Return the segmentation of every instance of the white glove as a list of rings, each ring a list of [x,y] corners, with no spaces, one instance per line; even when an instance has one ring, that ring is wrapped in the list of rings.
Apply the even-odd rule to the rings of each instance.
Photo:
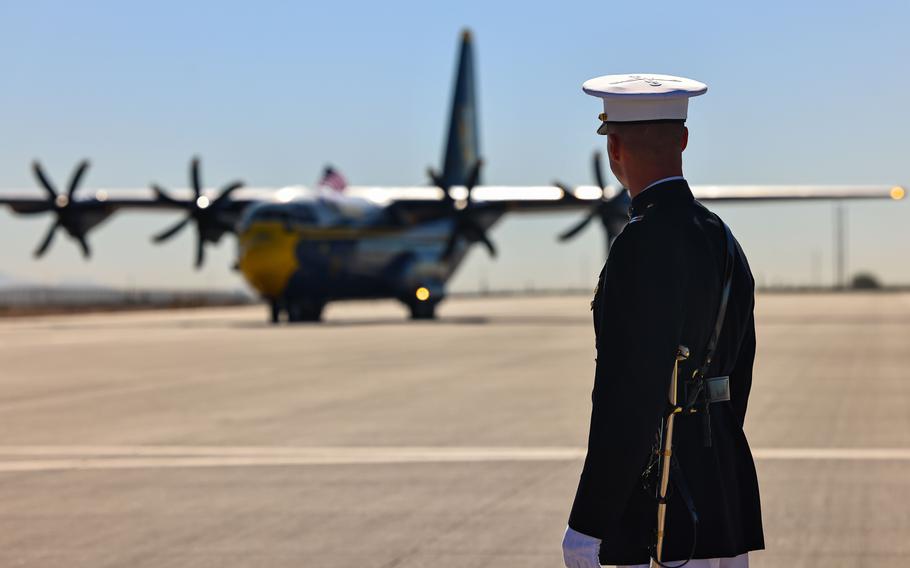
[[[600,539],[583,534],[574,530],[570,527],[567,527],[562,545],[563,551],[564,563],[567,568],[600,568],[599,559],[599,551],[601,543]]]

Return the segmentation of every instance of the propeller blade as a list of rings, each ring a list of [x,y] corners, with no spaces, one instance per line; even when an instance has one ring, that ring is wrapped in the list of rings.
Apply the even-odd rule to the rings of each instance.
[[[572,192],[571,192],[569,187],[565,184],[558,180],[554,180],[550,183],[554,186],[560,189],[568,196],[573,196]]]
[[[57,193],[55,188],[45,174],[42,167],[36,159],[32,164],[33,173],[41,186],[49,193],[52,201],[56,199]]]
[[[596,151],[593,156],[593,164],[594,174],[597,184],[602,189],[606,187],[605,180],[603,173],[601,161],[601,153],[598,151]]]
[[[478,183],[480,176],[480,172],[483,165],[483,159],[478,159],[473,167],[470,172],[466,180],[466,187],[468,194],[468,201],[470,201],[471,196],[471,192],[474,187]]]
[[[68,198],[72,199],[75,191],[78,187],[81,179],[89,166],[88,160],[84,160],[77,165],[71,176],[67,192]]]
[[[427,167],[427,173],[430,179],[435,186],[443,190],[446,198],[450,197],[449,196],[448,191],[448,186],[444,185],[442,177],[431,167]]]
[[[485,232],[481,231],[478,236],[480,241],[486,246],[491,257],[495,258],[497,254],[496,249],[492,242],[488,237]]]
[[[161,187],[155,184],[151,184],[151,188],[156,195],[157,199],[164,202],[175,205],[184,205],[184,203],[172,197]]]
[[[77,235],[76,239],[80,246],[82,250],[83,256],[85,259],[89,259],[91,255],[91,252],[88,244],[84,236],[85,235]]]
[[[576,200],[576,201],[580,200],[570,187],[568,185],[564,184],[558,180],[554,180],[551,184],[562,190],[565,199]]]
[[[163,232],[159,234],[154,236],[152,240],[156,243],[160,243],[172,237],[191,221],[191,217],[186,217],[168,229]]]
[[[200,197],[202,190],[199,167],[200,165],[200,161],[198,157],[194,157],[191,162],[190,173],[191,183],[196,200]]]
[[[454,252],[456,244],[459,234],[457,230],[451,233],[446,244],[444,251],[441,257],[443,260],[447,261],[450,259]]]
[[[592,211],[577,224],[570,229],[559,235],[558,239],[561,241],[565,241],[572,238],[586,227],[597,214],[597,210],[592,208]]]
[[[200,234],[197,240],[196,258],[195,263],[195,267],[197,270],[201,268],[204,262],[204,243],[201,234]]]
[[[43,256],[49,248],[54,238],[57,229],[60,225],[59,219],[52,223],[39,247],[33,253],[35,258],[39,258]]]
[[[217,205],[222,202],[228,200],[231,193],[242,187],[245,184],[241,181],[236,181],[228,185],[223,188],[218,196],[213,203],[213,205]]]
[[[492,242],[487,236],[485,228],[478,223],[473,217],[468,216],[461,226],[461,232],[466,235],[471,242],[476,242],[478,241],[484,244],[492,257],[496,257],[496,249]]]

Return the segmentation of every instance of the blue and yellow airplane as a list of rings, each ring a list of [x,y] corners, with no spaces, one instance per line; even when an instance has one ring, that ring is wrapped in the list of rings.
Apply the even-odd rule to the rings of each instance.
[[[330,300],[396,298],[406,305],[414,319],[434,318],[437,305],[445,296],[445,286],[474,242],[482,244],[494,257],[497,251],[487,232],[507,212],[587,210],[580,222],[558,237],[562,240],[570,239],[596,218],[602,222],[608,245],[628,222],[629,192],[606,184],[598,153],[593,162],[596,185],[570,188],[558,183],[535,187],[482,186],[472,40],[467,30],[461,38],[442,172],[428,171],[432,184],[424,187],[347,187],[343,191],[295,186],[280,188],[244,188],[242,182],[233,182],[215,191],[203,187],[198,158],[191,160],[190,189],[172,193],[154,184],[149,190],[97,189],[90,198],[75,195],[89,164],[85,160],[77,166],[64,192],[59,192],[38,163],[33,163],[34,174],[45,197],[4,195],[0,201],[19,214],[51,213],[55,220],[34,254],[40,258],[48,249],[60,228],[79,244],[86,259],[90,254],[87,233],[121,208],[184,210],[184,218],[152,239],[158,244],[167,240],[190,224],[197,230],[196,267],[202,266],[206,242],[218,242],[225,233],[236,233],[238,240],[237,266],[251,287],[269,304],[271,321],[317,321]],[[902,199],[906,193],[901,186],[694,186],[693,192],[701,201],[748,201],[868,198]]]

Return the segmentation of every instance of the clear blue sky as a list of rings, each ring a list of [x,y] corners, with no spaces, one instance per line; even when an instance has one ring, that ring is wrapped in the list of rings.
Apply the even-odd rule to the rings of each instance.
[[[550,2],[537,5],[527,2],[93,2],[3,2],[0,6],[0,188],[34,188],[27,164],[39,156],[60,184],[82,156],[94,161],[85,187],[143,187],[152,180],[183,187],[187,162],[194,152],[203,155],[205,180],[214,185],[239,176],[252,185],[310,184],[329,160],[355,184],[423,184],[426,165],[439,163],[459,29],[468,25],[475,32],[482,140],[488,184],[542,184],[558,178],[570,183],[589,183],[589,154],[603,142],[594,132],[598,102],[580,93],[581,81],[599,74],[644,71],[690,76],[709,84],[709,94],[692,102],[685,170],[691,183],[910,183],[909,2]],[[172,221],[167,214],[120,214],[90,235],[96,257],[85,265],[73,244],[61,238],[41,263],[30,257],[49,220],[25,219],[0,212],[0,236],[4,243],[0,273],[31,281],[91,281],[118,285],[241,286],[241,279],[229,270],[235,248],[231,237],[210,255],[205,271],[191,270],[191,232],[161,248],[150,245],[148,235]],[[452,285],[467,290],[484,280],[492,287],[578,285],[592,279],[602,259],[601,237],[594,227],[569,246],[556,246],[552,237],[575,217],[506,218],[493,233],[502,254],[493,264],[476,248]],[[768,284],[831,279],[831,204],[718,207],[742,240],[758,278]],[[866,203],[850,205],[850,267],[873,270],[888,282],[910,282],[908,204]]]

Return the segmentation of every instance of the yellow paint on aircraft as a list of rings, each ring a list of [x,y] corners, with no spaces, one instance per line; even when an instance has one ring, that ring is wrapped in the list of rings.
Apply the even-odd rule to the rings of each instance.
[[[402,235],[402,229],[397,227],[367,227],[363,228],[337,227],[288,226],[284,221],[254,221],[248,228],[238,235],[239,250],[238,267],[248,283],[266,298],[278,298],[284,294],[290,277],[301,268],[296,253],[297,246],[302,241],[356,241],[367,238],[393,238]],[[341,259],[331,257],[331,245],[327,242],[318,244],[320,253],[330,257],[329,272],[332,276],[340,273],[343,267]],[[415,242],[440,242],[439,235],[409,235],[408,240]],[[427,298],[430,291],[426,290]]]
[[[250,284],[265,297],[272,298],[280,297],[284,293],[291,275],[300,268],[295,251],[301,235],[298,231],[288,229],[282,221],[262,221],[251,224],[249,228],[238,236],[239,248],[239,269]]]

